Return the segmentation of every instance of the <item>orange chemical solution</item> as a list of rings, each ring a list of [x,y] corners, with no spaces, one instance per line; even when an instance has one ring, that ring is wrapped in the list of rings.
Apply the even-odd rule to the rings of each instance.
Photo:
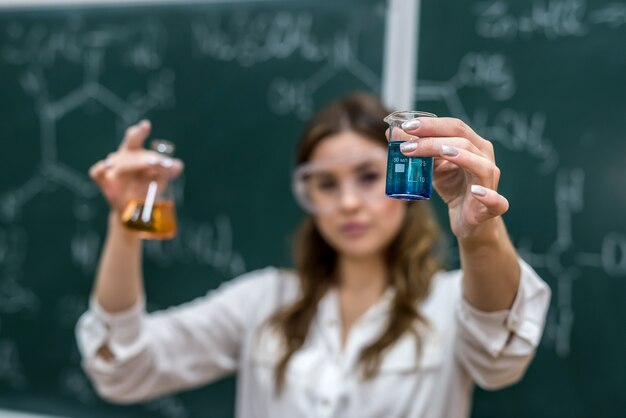
[[[143,215],[145,204],[145,200],[132,199],[126,207],[122,215],[122,222],[125,227],[138,233],[139,237],[145,239],[168,239],[172,238],[176,235],[177,225],[174,202],[170,200],[160,201],[155,201],[148,220],[143,219]]]

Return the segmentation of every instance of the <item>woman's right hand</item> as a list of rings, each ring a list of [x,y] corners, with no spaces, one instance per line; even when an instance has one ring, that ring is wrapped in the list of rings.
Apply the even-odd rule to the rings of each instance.
[[[126,129],[125,136],[117,151],[108,155],[106,159],[97,162],[89,169],[89,175],[101,190],[111,208],[119,214],[123,212],[127,204],[131,199],[145,196],[146,187],[149,182],[157,178],[172,179],[181,174],[184,168],[182,161],[178,159],[165,157],[154,151],[144,149],[143,145],[151,130],[151,125],[149,121],[145,120]]]

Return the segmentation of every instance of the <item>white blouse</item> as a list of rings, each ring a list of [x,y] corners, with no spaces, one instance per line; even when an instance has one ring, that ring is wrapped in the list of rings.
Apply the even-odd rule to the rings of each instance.
[[[294,274],[271,267],[249,273],[223,284],[216,290],[189,303],[162,311],[146,314],[143,301],[126,311],[112,314],[104,311],[94,300],[77,325],[77,337],[85,368],[100,395],[114,402],[126,403],[140,401],[173,391],[199,386],[234,373],[238,373],[236,416],[242,418],[344,417],[348,418],[469,417],[473,384],[489,389],[501,388],[521,379],[540,340],[550,297],[550,289],[525,262],[520,261],[522,274],[517,295],[511,310],[487,313],[473,308],[461,296],[461,271],[436,273],[429,296],[420,309],[431,325],[420,330],[422,341],[421,355],[417,357],[415,339],[407,333],[384,354],[378,375],[367,381],[360,377],[357,361],[362,348],[373,341],[384,329],[394,292],[389,288],[382,298],[359,318],[350,331],[344,347],[340,343],[341,325],[336,291],[331,291],[321,300],[305,344],[292,358],[287,368],[285,390],[279,398],[274,395],[274,368],[280,357],[278,336],[263,324],[279,308],[295,300],[300,289]],[[105,342],[116,358],[107,362],[95,353]]]

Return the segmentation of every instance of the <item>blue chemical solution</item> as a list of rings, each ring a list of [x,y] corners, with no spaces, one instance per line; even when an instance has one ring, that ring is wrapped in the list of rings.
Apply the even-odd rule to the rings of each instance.
[[[427,200],[431,198],[432,192],[432,181],[433,161],[433,157],[406,157],[400,150],[400,144],[404,141],[390,141],[388,144],[388,153],[386,183],[386,195],[393,198],[405,200]]]

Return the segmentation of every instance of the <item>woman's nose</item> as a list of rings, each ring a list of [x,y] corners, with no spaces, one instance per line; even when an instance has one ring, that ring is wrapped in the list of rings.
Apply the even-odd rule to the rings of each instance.
[[[341,190],[340,201],[340,208],[345,211],[352,211],[359,208],[362,203],[362,199],[358,192],[354,188],[349,185],[345,185]]]

